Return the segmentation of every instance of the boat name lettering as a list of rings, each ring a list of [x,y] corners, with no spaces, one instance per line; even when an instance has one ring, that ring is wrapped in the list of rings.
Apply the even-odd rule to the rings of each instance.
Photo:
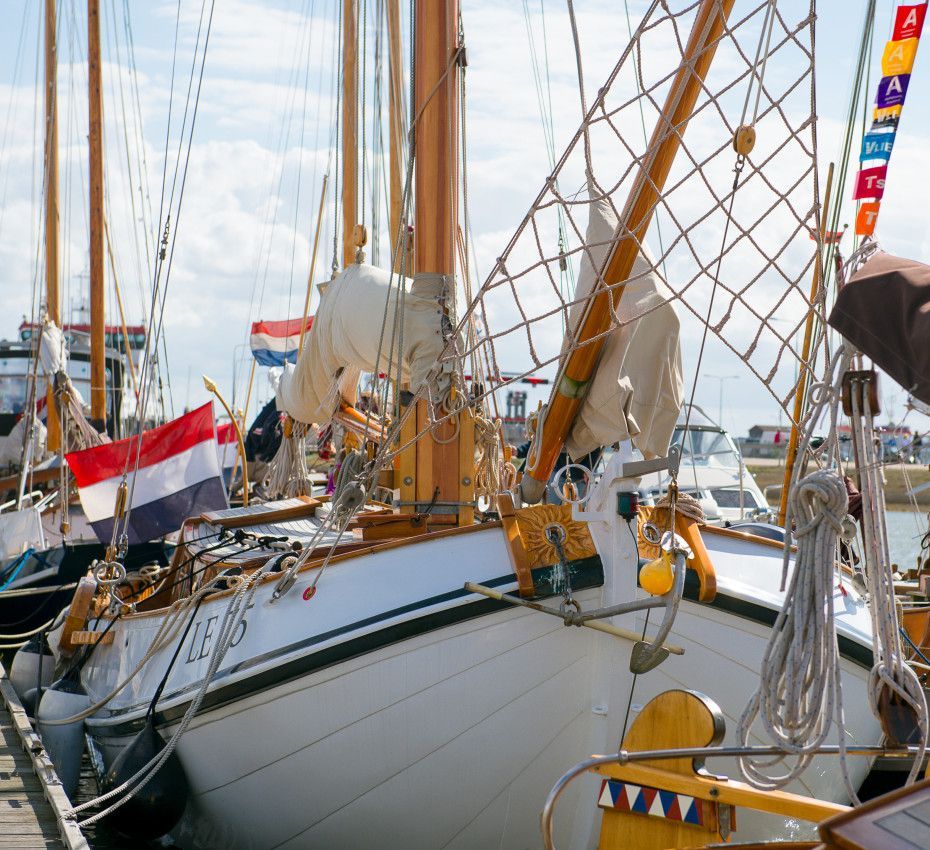
[[[208,657],[214,646],[213,641],[216,636],[216,625],[220,615],[213,615],[202,621],[195,622],[191,642],[185,663],[192,663]],[[230,647],[235,647],[241,642],[245,635],[248,624],[244,616],[239,622],[233,638],[230,642]],[[254,605],[250,604],[246,610],[251,609]]]

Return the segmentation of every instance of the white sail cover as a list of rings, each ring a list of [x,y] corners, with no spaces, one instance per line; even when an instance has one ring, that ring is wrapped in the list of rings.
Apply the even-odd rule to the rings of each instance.
[[[392,283],[390,273],[368,264],[354,264],[343,271],[325,287],[304,347],[296,365],[287,364],[276,392],[276,406],[296,420],[309,424],[328,423],[341,402],[355,405],[360,372],[396,374],[397,366],[390,356],[391,348],[396,352],[401,332],[403,340],[401,380],[416,388],[423,383],[442,350],[440,294],[419,281],[412,292],[409,279],[401,281],[406,294],[401,312],[403,320],[395,327],[400,288],[396,275]]]
[[[47,376],[52,377],[58,372],[66,370],[67,357],[64,336],[62,330],[52,321],[48,319],[43,324],[40,341],[39,355],[43,371]]]
[[[571,458],[577,459],[597,448],[630,438],[646,458],[665,455],[683,402],[683,381],[678,317],[669,301],[673,295],[652,270],[652,265],[641,253],[637,257],[617,311],[621,324],[608,335],[596,370],[565,446]],[[583,254],[575,295],[576,302],[590,293],[598,277],[595,269],[603,266],[618,223],[608,199],[591,199],[585,244],[592,247]],[[583,302],[573,304],[569,319],[570,327],[577,328],[583,314]]]

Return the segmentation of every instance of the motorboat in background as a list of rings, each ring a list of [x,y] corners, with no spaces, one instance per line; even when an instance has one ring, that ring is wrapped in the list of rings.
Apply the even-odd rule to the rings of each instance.
[[[671,443],[682,448],[678,480],[680,490],[688,493],[699,500],[709,523],[727,526],[734,523],[747,521],[766,522],[772,518],[772,512],[762,491],[743,462],[740,450],[728,432],[720,425],[712,421],[698,405],[686,406],[680,412]],[[641,483],[640,494],[646,501],[659,499],[667,492],[671,477],[668,471],[645,476]]]

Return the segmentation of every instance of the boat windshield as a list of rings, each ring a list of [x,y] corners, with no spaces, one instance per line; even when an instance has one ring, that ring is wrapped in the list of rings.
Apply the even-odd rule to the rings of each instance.
[[[729,468],[739,467],[740,463],[739,456],[735,447],[725,431],[688,429],[688,436],[682,447],[682,466],[695,464],[714,467]],[[681,445],[685,431],[681,428],[677,428],[672,439],[673,445]]]
[[[28,377],[21,375],[0,375],[0,414],[20,414],[24,411],[28,397]]]

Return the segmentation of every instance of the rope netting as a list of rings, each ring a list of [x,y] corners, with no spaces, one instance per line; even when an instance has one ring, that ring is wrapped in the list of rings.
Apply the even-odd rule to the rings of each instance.
[[[811,304],[809,293],[819,245],[819,223],[814,85],[814,10],[808,2],[793,3],[794,16],[768,0],[754,3],[717,3],[718,9],[734,5],[720,35],[708,49],[716,52],[688,121],[673,128],[661,116],[680,69],[686,65],[686,44],[702,3],[651,2],[643,20],[485,282],[454,322],[440,365],[445,373],[469,374],[474,363],[485,364],[485,374],[464,391],[478,402],[533,373],[560,368],[568,352],[593,342],[672,302],[681,318],[683,338],[698,337],[705,327],[752,372],[789,416],[797,375],[806,370],[814,378],[820,349],[803,358],[800,332],[811,309],[822,317],[822,303]],[[651,275],[658,278],[661,297],[640,308],[612,305],[610,327],[584,342],[572,330],[599,290],[616,292]],[[651,224],[644,239],[638,238],[625,206],[645,179],[655,154],[655,140],[676,133],[682,143],[664,185],[651,209]],[[634,238],[642,257],[626,281],[605,280],[606,260],[619,241]],[[417,398],[430,398],[430,415],[417,436],[455,415],[462,405],[443,404],[432,381],[415,388]],[[566,296],[562,283],[566,264],[581,267],[585,260],[593,267],[597,282],[592,291]],[[744,124],[755,128],[756,145],[745,157],[734,150],[734,136]],[[617,224],[613,234],[591,241],[587,230],[593,214]],[[497,363],[528,362],[526,369],[501,376]],[[383,459],[410,444],[383,443]],[[413,406],[408,404],[400,420],[407,418]]]

